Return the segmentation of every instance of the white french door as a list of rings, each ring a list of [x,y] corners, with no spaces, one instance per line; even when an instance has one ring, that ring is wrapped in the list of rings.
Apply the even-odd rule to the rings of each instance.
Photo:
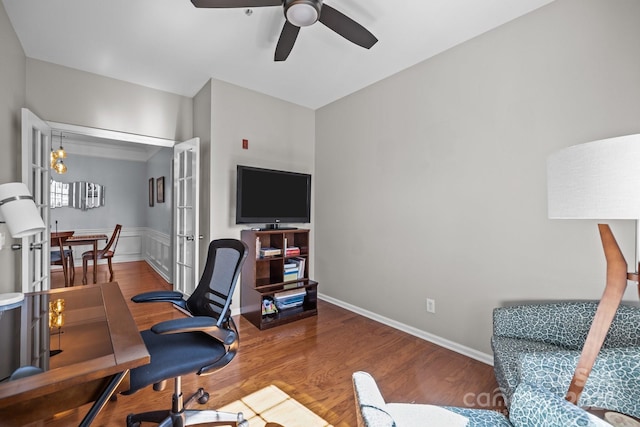
[[[186,295],[190,295],[197,285],[199,269],[198,263],[199,255],[199,138],[194,138],[175,145],[174,150],[173,164],[174,176],[173,180],[174,190],[174,234],[175,238],[174,249],[175,268],[174,273],[174,289]]]
[[[22,108],[22,160],[21,164],[22,180],[29,188],[39,212],[45,224],[49,224],[50,155],[51,147],[51,128],[28,109]],[[21,285],[23,293],[46,290],[50,289],[49,270],[49,230],[45,230],[33,236],[22,238],[21,261]]]

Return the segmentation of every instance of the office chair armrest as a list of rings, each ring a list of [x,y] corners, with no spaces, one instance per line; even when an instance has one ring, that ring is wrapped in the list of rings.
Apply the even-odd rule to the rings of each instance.
[[[236,332],[232,330],[216,326],[216,319],[206,316],[197,316],[195,317],[190,317],[170,320],[158,323],[151,328],[151,331],[157,334],[165,334],[200,331],[209,334],[222,342],[226,345],[232,344],[237,338]]]
[[[182,293],[174,291],[152,291],[136,295],[132,297],[132,301],[136,303],[155,302],[164,302],[179,303],[180,301],[184,301]]]

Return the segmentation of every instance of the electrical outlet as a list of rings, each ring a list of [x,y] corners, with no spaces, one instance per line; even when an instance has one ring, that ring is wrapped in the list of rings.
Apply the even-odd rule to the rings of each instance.
[[[427,298],[426,301],[426,309],[428,313],[432,313],[434,314],[436,313],[435,304],[435,300],[433,299]]]

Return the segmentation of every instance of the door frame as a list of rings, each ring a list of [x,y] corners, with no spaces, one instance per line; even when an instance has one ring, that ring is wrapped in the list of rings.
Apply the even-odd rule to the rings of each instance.
[[[200,141],[198,136],[179,143],[174,146],[173,163],[173,185],[174,205],[172,210],[173,214],[173,229],[174,245],[173,249],[174,263],[174,289],[188,296],[194,291],[199,281],[199,255],[200,237],[199,211]]]
[[[60,132],[88,137],[92,139],[103,140],[105,142],[114,141],[136,144],[142,144],[166,148],[173,148],[179,141],[149,136],[134,134],[118,131],[96,128],[51,121],[45,121],[50,126],[52,134]],[[171,235],[170,238],[171,245],[170,252],[173,252],[173,246],[175,246],[175,236]],[[47,227],[52,227],[47,222]],[[172,216],[172,221],[176,220]],[[175,264],[173,268],[175,271]]]

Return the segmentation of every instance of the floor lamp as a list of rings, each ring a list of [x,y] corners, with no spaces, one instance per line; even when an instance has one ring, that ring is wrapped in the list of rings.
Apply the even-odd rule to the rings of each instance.
[[[638,281],[640,266],[640,239],[638,225],[640,217],[640,193],[637,188],[640,181],[640,134],[636,134],[591,142],[569,147],[552,154],[547,161],[548,218],[560,219],[634,220],[636,225],[635,273],[627,273],[627,264],[609,226],[605,224],[598,224],[607,264],[607,274],[606,285],[566,396],[567,401],[577,404],[627,286],[627,280]],[[640,296],[640,281],[637,289]]]
[[[19,182],[0,184],[0,222],[6,223],[10,235],[14,238],[18,238],[27,237],[38,233],[44,231],[46,227],[40,215],[28,188],[24,183]],[[0,293],[0,307],[4,307],[18,303],[25,297],[22,293]]]

